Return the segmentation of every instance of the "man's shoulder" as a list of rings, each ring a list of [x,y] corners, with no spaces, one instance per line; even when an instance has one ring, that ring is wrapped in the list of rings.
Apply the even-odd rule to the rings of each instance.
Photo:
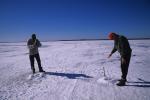
[[[120,40],[127,40],[127,38],[125,36],[121,35],[119,37]]]
[[[125,38],[125,36],[121,35],[119,35],[119,38]]]
[[[33,40],[31,39],[31,37],[29,40],[28,38],[28,42]]]
[[[31,43],[33,42],[31,38],[29,39],[28,39],[27,43],[29,44],[33,44]]]
[[[36,41],[39,41],[39,39],[36,39]]]

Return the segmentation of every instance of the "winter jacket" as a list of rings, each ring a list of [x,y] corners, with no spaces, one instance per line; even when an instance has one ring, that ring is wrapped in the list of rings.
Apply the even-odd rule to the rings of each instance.
[[[118,36],[118,38],[114,40],[114,47],[111,53],[113,54],[114,52],[118,51],[122,57],[124,57],[129,54],[131,54],[132,50],[130,47],[130,45],[126,37],[122,36]]]
[[[27,45],[29,49],[29,53],[30,55],[34,55],[39,53],[38,48],[39,46],[40,48],[41,44],[39,40],[38,39],[34,40],[33,39],[29,39],[27,43]]]

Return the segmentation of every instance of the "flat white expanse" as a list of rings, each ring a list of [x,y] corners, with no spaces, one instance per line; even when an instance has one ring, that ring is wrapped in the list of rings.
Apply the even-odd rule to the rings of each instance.
[[[43,77],[38,74],[31,78],[29,78],[31,75],[31,71],[29,59],[28,54],[28,48],[26,47],[26,43],[0,43],[0,100],[150,100],[150,40],[131,40],[130,44],[133,51],[128,75],[128,81],[126,86],[120,87],[116,86],[116,80],[120,78],[121,74],[120,65],[120,56],[117,52],[109,59],[107,59],[108,54],[110,53],[113,47],[113,41],[69,41],[47,42],[42,42],[43,47],[39,48],[43,69],[47,72]],[[105,80],[103,66],[105,70],[106,76],[109,80]],[[35,62],[36,71],[38,71],[37,65]]]

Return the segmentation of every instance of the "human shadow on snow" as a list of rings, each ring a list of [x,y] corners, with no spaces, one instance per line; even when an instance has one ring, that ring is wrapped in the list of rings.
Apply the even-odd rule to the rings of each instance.
[[[93,78],[93,77],[83,74],[70,73],[66,73],[52,72],[44,72],[49,75],[59,76],[66,77],[70,79],[74,79],[85,78]]]
[[[150,81],[146,81],[140,78],[137,79],[141,81],[131,81],[127,83],[131,83],[131,86],[130,84],[125,86],[128,86],[141,87],[145,88],[150,87]]]

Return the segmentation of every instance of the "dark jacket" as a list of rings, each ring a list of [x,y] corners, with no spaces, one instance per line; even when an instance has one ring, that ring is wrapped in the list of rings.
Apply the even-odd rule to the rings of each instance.
[[[118,34],[118,38],[114,40],[114,47],[111,53],[113,54],[114,52],[118,51],[122,57],[124,57],[129,54],[131,54],[131,50],[132,51],[130,47],[130,45],[126,37],[122,36],[119,36]]]
[[[33,39],[29,39],[27,43],[27,45],[29,49],[29,53],[30,55],[34,55],[40,53],[38,51],[38,47],[42,46],[41,45],[40,41],[38,39],[34,40]]]

